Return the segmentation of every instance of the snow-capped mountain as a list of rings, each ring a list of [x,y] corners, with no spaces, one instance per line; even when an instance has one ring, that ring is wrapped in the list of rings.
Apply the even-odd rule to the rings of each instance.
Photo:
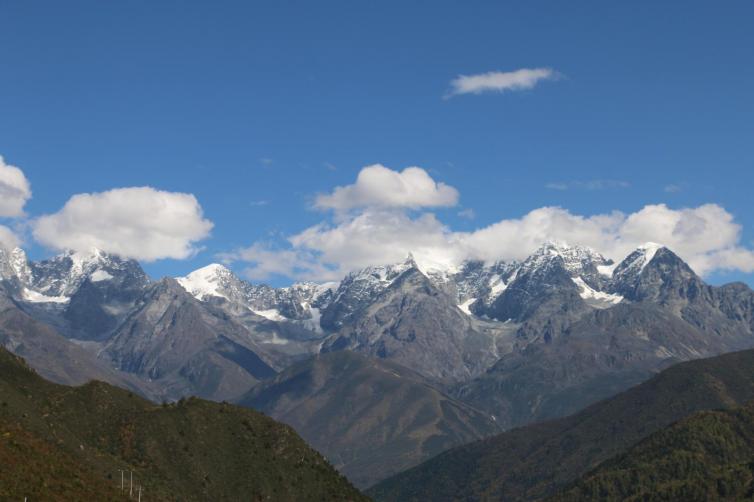
[[[0,247],[0,279],[12,280],[16,280],[23,284],[29,283],[32,274],[25,251],[20,248],[15,248],[11,250],[6,250]]]
[[[497,352],[495,334],[491,332],[481,332],[474,329],[475,321],[457,307],[456,298],[424,274],[410,258],[395,267],[370,268],[374,274],[355,273],[350,275],[341,285],[333,302],[323,313],[322,326],[332,333],[322,344],[322,352],[347,350],[394,361],[412,368],[428,378],[445,383],[460,381],[481,373],[495,361]]]
[[[234,306],[228,311],[232,315],[244,310],[266,319],[279,322],[297,321],[305,328],[317,332],[333,333],[342,328],[354,314],[366,308],[408,270],[418,270],[440,290],[455,297],[459,309],[467,315],[487,317],[500,320],[527,320],[547,301],[577,307],[579,298],[590,308],[609,308],[625,300],[638,300],[638,285],[646,267],[664,247],[651,243],[640,247],[619,264],[586,247],[547,242],[522,262],[499,262],[488,265],[478,261],[468,261],[457,267],[421,267],[411,255],[399,263],[367,267],[350,273],[338,284],[298,283],[283,289],[244,281],[223,265],[211,264],[175,280],[197,300],[210,303],[227,302]],[[22,249],[9,251],[0,250],[0,276],[16,285],[19,301],[66,309],[68,319],[76,316],[76,312],[91,310],[84,307],[82,299],[91,304],[98,304],[97,296],[110,289],[109,297],[118,297],[117,290],[130,290],[126,297],[101,307],[117,317],[126,313],[149,280],[139,265],[134,260],[124,260],[97,249],[84,253],[68,252],[40,262],[29,263]],[[667,280],[659,277],[654,282]]]
[[[491,287],[480,290],[483,294],[475,298],[468,298],[463,306],[470,312],[504,321],[508,319],[522,321],[532,316],[546,303],[551,302],[576,307],[582,302],[576,301],[577,296],[592,308],[607,308],[622,301],[620,295],[612,294],[609,288],[611,283],[609,275],[613,262],[589,248],[549,242],[539,248],[521,263],[497,264],[489,268],[477,266],[473,275],[487,279]]]
[[[19,301],[37,304],[63,305],[68,304],[86,282],[110,284],[115,288],[131,287],[135,284],[141,286],[149,281],[137,261],[123,259],[94,248],[87,252],[67,252],[39,262],[30,262],[22,249],[16,248],[10,251],[0,249],[0,278],[12,283]]]
[[[196,270],[184,277],[180,277],[176,279],[181,286],[194,297],[200,300],[205,300],[211,297],[223,298],[235,302],[244,302],[248,296],[246,291],[249,285],[243,282],[237,277],[225,266],[218,264],[212,264]]]
[[[371,266],[348,274],[340,283],[327,307],[322,314],[321,323],[324,329],[332,331],[336,330],[346,322],[353,314],[367,305],[381,293],[385,291],[395,280],[408,270],[414,269],[418,270],[418,265],[411,254],[404,261],[396,264],[377,266]]]
[[[93,247],[87,252],[67,252],[44,261],[31,263],[31,279],[28,284],[29,289],[49,297],[58,297],[69,298],[77,291],[86,280],[93,282],[111,281],[117,277],[134,274],[140,277],[146,277],[138,263],[133,260],[123,259]]]
[[[605,286],[607,280],[610,276],[614,264],[613,260],[608,259],[599,253],[590,248],[582,246],[572,246],[562,243],[547,243],[537,252],[543,254],[556,255],[561,257],[566,270],[574,277],[581,277],[591,288],[600,289]]]
[[[661,245],[653,243],[647,243],[634,251],[622,262],[616,267],[612,277],[611,288],[616,292],[633,301],[640,301],[652,298],[657,301],[668,296],[680,293],[683,286],[681,282],[692,282],[699,286],[702,282],[691,269],[679,258],[667,248]],[[669,288],[677,291],[668,291],[668,286],[676,286]]]
[[[265,285],[255,285],[239,278],[225,266],[218,264],[212,264],[177,279],[178,283],[198,300],[210,301],[214,298],[220,298],[232,303],[244,306],[256,314],[275,321],[319,319],[319,310],[327,305],[332,294],[333,284],[298,283],[286,288],[275,288]]]
[[[67,253],[31,264],[21,249],[0,252],[0,276],[18,305],[29,315],[48,324],[65,337],[103,351],[113,339],[128,340],[118,351],[118,368],[141,368],[138,358],[149,357],[158,362],[146,375],[160,375],[159,362],[169,360],[170,339],[161,344],[149,340],[151,327],[163,326],[165,334],[186,341],[195,338],[174,328],[202,330],[202,363],[191,360],[195,353],[186,346],[172,376],[176,388],[196,389],[190,381],[179,381],[201,368],[211,368],[221,358],[235,357],[248,348],[275,371],[319,351],[353,350],[410,366],[428,378],[447,383],[476,377],[498,360],[540,343],[550,344],[563,335],[601,329],[603,313],[613,323],[630,325],[646,331],[649,323],[681,323],[667,332],[681,332],[684,327],[704,333],[724,333],[724,337],[714,343],[701,336],[684,341],[682,346],[645,340],[646,352],[684,360],[697,354],[715,353],[714,347],[743,347],[754,322],[754,307],[747,288],[710,288],[683,261],[663,246],[646,244],[617,264],[588,248],[547,242],[521,262],[484,263],[471,260],[457,267],[423,266],[410,256],[398,263],[369,267],[349,273],[339,284],[300,283],[282,289],[244,281],[223,265],[212,264],[179,278],[151,283],[138,263],[95,250],[85,253]],[[233,333],[247,348],[212,342],[214,329]],[[140,319],[138,332],[128,333],[136,315]],[[654,312],[634,320],[635,312]],[[158,353],[140,353],[146,347]]]
[[[481,261],[466,261],[453,277],[457,293],[459,308],[470,315],[470,306],[480,300],[483,306],[489,306],[507,287],[514,278],[520,265],[517,261],[509,262],[500,261],[488,266]]]
[[[652,260],[659,250],[665,247],[651,241],[640,246],[623,260],[614,270],[612,274],[613,278],[619,281],[631,276],[638,277],[641,273]]]

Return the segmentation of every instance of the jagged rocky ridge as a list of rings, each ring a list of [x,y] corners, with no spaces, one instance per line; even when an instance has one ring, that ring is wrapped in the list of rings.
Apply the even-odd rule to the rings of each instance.
[[[284,289],[244,282],[223,265],[212,264],[177,280],[178,287],[151,281],[134,260],[124,260],[95,249],[88,253],[68,253],[40,262],[28,262],[22,250],[0,251],[0,272],[10,294],[24,312],[56,329],[60,334],[115,360],[115,367],[140,373],[147,353],[124,348],[124,340],[140,338],[122,334],[126,326],[133,330],[135,315],[151,321],[139,324],[144,339],[157,323],[153,316],[174,311],[154,303],[179,302],[203,311],[196,319],[215,319],[228,332],[237,332],[259,359],[276,372],[316,352],[350,350],[404,364],[442,385],[461,385],[499,370],[500,366],[556,343],[558,337],[578,338],[583,331],[615,330],[616,324],[671,324],[677,321],[702,333],[714,331],[718,339],[677,344],[653,344],[659,359],[682,360],[747,346],[751,325],[751,293],[743,284],[711,289],[666,247],[646,244],[617,264],[589,249],[548,242],[521,263],[496,263],[466,262],[456,269],[425,270],[411,257],[399,264],[370,267],[347,275],[339,284],[297,284]],[[169,372],[152,367],[145,375],[149,378]],[[177,292],[171,297],[154,293],[168,288]],[[140,340],[141,350],[161,350]],[[634,335],[643,329],[628,328]]]

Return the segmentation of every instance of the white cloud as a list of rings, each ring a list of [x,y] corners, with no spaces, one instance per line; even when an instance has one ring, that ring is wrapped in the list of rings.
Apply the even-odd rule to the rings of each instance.
[[[310,280],[327,280],[340,278],[334,270],[319,260],[313,251],[302,249],[282,249],[269,243],[259,242],[247,248],[228,253],[222,253],[217,257],[226,264],[239,261],[250,264],[244,271],[244,275],[254,280],[266,280],[275,275]]]
[[[32,224],[34,238],[42,244],[60,250],[86,251],[94,247],[125,257],[149,261],[167,258],[184,259],[198,251],[194,244],[208,236],[213,224],[203,217],[202,209],[195,197],[190,194],[160,191],[150,187],[135,187],[114,189],[106,192],[75,195],[56,213],[38,218]]]
[[[20,240],[14,232],[9,228],[0,224],[0,249],[12,249],[20,245]]]
[[[0,156],[0,217],[17,217],[23,215],[23,208],[25,204],[31,197],[31,191],[30,184],[21,169],[12,165],[6,164],[2,156]]]
[[[549,68],[536,68],[532,69],[525,68],[507,72],[497,71],[471,75],[461,75],[450,82],[451,88],[446,97],[465,94],[479,94],[485,92],[500,92],[531,89],[542,80],[550,80],[558,77],[558,73]]]
[[[332,194],[321,194],[316,198],[315,207],[322,209],[333,209],[337,211],[345,211],[356,208],[374,207],[379,208],[408,208],[415,209],[426,207],[455,206],[458,200],[458,190],[441,182],[434,181],[424,169],[417,167],[409,167],[400,172],[388,168],[380,164],[364,167],[359,173],[356,182],[351,185],[336,187]]]
[[[487,261],[524,259],[545,241],[554,240],[591,247],[619,262],[638,246],[648,241],[663,243],[681,256],[701,275],[722,269],[754,272],[754,251],[740,246],[741,228],[724,208],[712,203],[694,208],[672,209],[663,204],[646,206],[637,212],[626,214],[618,212],[588,216],[578,215],[557,207],[538,208],[519,218],[506,219],[471,232],[454,232],[429,212],[413,217],[401,210],[366,210],[335,222],[318,224],[288,238],[282,246],[260,244],[226,255],[225,259],[249,262],[247,274],[252,279],[263,280],[274,274],[309,280],[336,280],[349,271],[371,265],[398,262],[411,251],[419,264],[425,268],[460,264],[464,259],[478,259]]]
[[[485,228],[464,235],[461,239],[465,248],[465,255],[490,261],[500,258],[507,259],[522,259],[545,240],[557,240],[591,247],[611,258],[620,260],[642,243],[652,241],[666,245],[684,259],[700,274],[707,274],[718,269],[734,269],[747,271],[754,266],[754,253],[740,245],[741,227],[723,207],[715,204],[707,204],[694,208],[671,209],[664,204],[646,206],[637,212],[626,214],[619,212],[589,216],[576,215],[562,208],[547,207],[534,210],[519,219],[506,219]]]
[[[307,280],[338,280],[349,271],[369,265],[402,261],[410,251],[424,262],[451,264],[461,256],[453,256],[453,250],[446,247],[452,233],[432,214],[426,213],[414,218],[399,210],[369,210],[334,224],[324,223],[313,226],[289,238],[287,247],[282,248],[266,243],[258,243],[247,248],[221,256],[224,260],[249,262],[250,266],[246,271],[248,277],[257,280],[264,280],[275,274]]]

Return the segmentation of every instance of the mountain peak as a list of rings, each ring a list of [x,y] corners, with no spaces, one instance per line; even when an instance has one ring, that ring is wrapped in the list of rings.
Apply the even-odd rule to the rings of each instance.
[[[52,258],[47,261],[54,262],[59,262],[69,260],[71,264],[70,273],[74,275],[88,275],[101,266],[110,266],[116,268],[121,268],[125,266],[129,263],[135,263],[133,260],[127,259],[115,254],[109,253],[97,247],[93,246],[85,250],[68,250]]]
[[[571,246],[565,241],[556,240],[552,239],[547,239],[549,240],[544,241],[534,253],[549,252],[556,253],[561,251],[570,249],[573,247],[579,247],[577,246]]]
[[[93,246],[85,250],[68,250],[63,253],[63,256],[66,256],[70,258],[75,262],[80,261],[87,261],[98,260],[108,256],[108,253],[97,247]]]
[[[665,303],[673,299],[683,299],[692,294],[691,290],[697,290],[702,281],[686,263],[670,249],[662,245],[654,243],[648,243],[639,247],[616,267],[613,277],[613,289],[629,299],[634,301],[645,300],[659,301]]]
[[[591,248],[584,246],[570,245],[562,241],[546,241],[522,263],[523,272],[543,268],[549,268],[557,261],[570,275],[575,276],[584,274],[593,275],[599,271],[608,268],[613,262]]]
[[[218,263],[213,263],[195,270],[187,276],[202,276],[217,275],[219,274],[224,275],[233,273],[226,266]]]
[[[414,256],[413,252],[409,251],[404,260],[395,266],[400,268],[406,270],[413,268],[419,268],[416,260]]]
[[[647,242],[637,247],[637,250],[644,252],[647,258],[647,262],[651,260],[658,251],[662,249],[668,249],[664,245],[653,242]]]
[[[201,300],[211,296],[227,298],[227,294],[224,291],[230,282],[235,282],[240,280],[226,266],[217,263],[213,263],[189,273],[187,276],[177,278],[176,281],[188,292],[196,298]]]
[[[615,268],[614,277],[618,279],[623,276],[630,275],[640,275],[646,267],[653,261],[658,252],[665,250],[670,251],[666,247],[660,244],[652,242],[648,242],[641,245],[631,253]]]
[[[531,254],[534,256],[539,256],[543,255],[560,256],[567,260],[580,259],[590,259],[594,261],[608,261],[604,256],[589,246],[577,245],[571,245],[564,241],[547,240]]]

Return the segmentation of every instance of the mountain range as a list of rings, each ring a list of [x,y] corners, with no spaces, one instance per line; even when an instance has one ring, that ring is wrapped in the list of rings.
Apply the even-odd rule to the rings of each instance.
[[[337,283],[302,283],[279,289],[242,280],[221,264],[213,264],[179,278],[149,279],[138,263],[94,249],[85,253],[67,253],[39,262],[29,262],[22,250],[0,250],[0,343],[25,359],[43,375],[59,383],[78,384],[97,378],[132,390],[155,402],[170,401],[193,395],[212,400],[239,402],[262,410],[292,425],[362,488],[429,458],[447,448],[527,424],[564,417],[640,383],[676,363],[754,347],[754,292],[743,284],[708,286],[684,261],[666,247],[651,243],[641,246],[617,264],[589,248],[546,242],[523,262],[465,262],[456,267],[437,268],[408,257],[403,262],[355,270]]]

